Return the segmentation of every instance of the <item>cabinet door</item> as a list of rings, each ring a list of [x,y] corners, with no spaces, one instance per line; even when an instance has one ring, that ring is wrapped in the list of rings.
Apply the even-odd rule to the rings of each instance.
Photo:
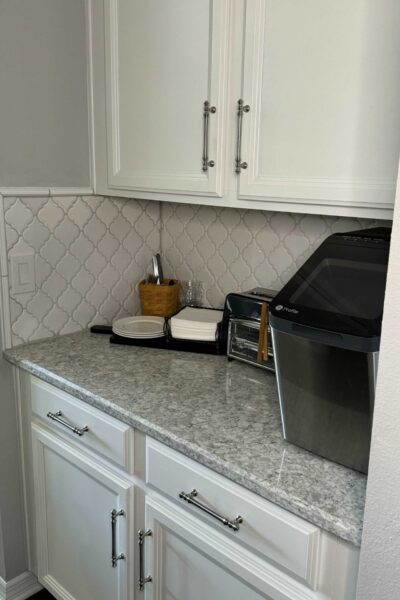
[[[398,0],[354,0],[350,2],[334,0],[246,0],[243,86],[243,102],[251,107],[243,116],[242,160],[249,165],[240,172],[239,197],[243,199],[278,201],[285,211],[285,203],[297,203],[368,208],[390,208],[393,204],[400,140],[398,133],[400,126],[400,39],[398,32],[400,25],[400,5]]]
[[[236,542],[234,533],[229,538],[189,514],[184,510],[158,497],[147,495],[146,500],[146,529],[152,533],[144,540],[145,554],[143,576],[149,576],[153,579],[144,585],[146,600],[289,600],[298,599],[307,600],[316,599],[314,593]]]
[[[131,484],[94,462],[53,435],[33,424],[32,429],[32,439],[33,443],[37,531],[38,571],[39,580],[56,598],[68,600],[128,600],[131,574],[129,564],[132,559],[129,542],[134,533],[130,531],[132,514],[131,499]],[[116,557],[122,552],[126,559],[120,558],[113,567],[112,558],[113,551]],[[112,510],[125,512],[115,517],[112,525]]]
[[[147,191],[221,195],[222,177],[222,159],[224,124],[224,88],[226,84],[226,53],[229,0],[109,0],[105,0],[108,182],[110,187]],[[205,129],[204,106],[206,100],[217,110],[208,113],[208,135]],[[202,156],[208,145],[207,162],[213,161],[215,166],[203,165]]]

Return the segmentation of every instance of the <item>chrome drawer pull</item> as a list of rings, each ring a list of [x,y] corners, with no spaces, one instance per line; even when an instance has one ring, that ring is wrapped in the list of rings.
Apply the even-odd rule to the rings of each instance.
[[[234,520],[230,520],[227,518],[220,515],[205,505],[196,500],[198,493],[196,489],[193,489],[190,493],[186,493],[182,491],[179,494],[179,498],[198,508],[219,521],[219,522],[233,530],[235,532],[239,531],[239,525],[243,522],[243,518],[238,515]]]
[[[116,568],[119,560],[123,560],[127,557],[123,553],[117,554],[116,547],[116,528],[117,518],[121,516],[125,516],[125,511],[121,510],[117,511],[118,510],[113,509],[111,513],[111,523],[112,543],[111,560],[112,568]]]
[[[68,423],[68,422],[61,418],[62,417],[62,413],[63,412],[59,411],[55,413],[49,412],[47,413],[47,417],[54,421],[55,421],[64,426],[68,429],[74,433],[79,436],[83,436],[84,433],[89,431],[89,427],[87,426],[82,427],[84,428],[79,428]]]
[[[217,111],[215,106],[210,106],[210,101],[205,101],[203,107],[204,105],[203,114],[203,144],[202,167],[202,171],[207,172],[209,167],[214,167],[216,163],[212,160],[209,160],[208,154],[209,136],[209,117],[210,113],[213,114]]]
[[[247,169],[249,163],[245,162],[242,162],[241,155],[242,136],[243,114],[250,111],[250,105],[244,105],[244,101],[241,99],[238,100],[237,123],[237,136],[236,151],[235,168],[235,172],[239,174],[242,169]]]
[[[138,533],[139,558],[139,571],[138,588],[140,592],[144,589],[144,585],[152,581],[152,576],[149,575],[147,576],[144,575],[144,564],[143,549],[145,537],[152,535],[152,531],[149,529],[145,531],[143,530],[139,530]]]

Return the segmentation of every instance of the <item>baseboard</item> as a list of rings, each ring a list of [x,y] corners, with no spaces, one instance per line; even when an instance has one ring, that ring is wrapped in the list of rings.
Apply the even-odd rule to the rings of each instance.
[[[26,600],[42,589],[42,587],[35,576],[31,572],[27,571],[7,582],[0,578],[0,600]]]

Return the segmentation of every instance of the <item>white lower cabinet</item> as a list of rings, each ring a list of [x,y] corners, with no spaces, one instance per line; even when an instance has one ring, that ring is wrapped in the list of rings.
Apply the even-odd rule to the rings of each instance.
[[[38,580],[59,600],[127,600],[132,597],[130,582],[133,558],[131,548],[134,535],[131,531],[132,513],[132,483],[98,464],[81,452],[39,426],[32,424],[32,433],[36,507]]]
[[[146,529],[152,533],[145,538],[143,573],[145,577],[151,576],[152,580],[144,585],[146,600],[255,600],[279,598],[290,599],[288,595],[269,595],[270,585],[265,579],[259,565],[262,561],[208,526],[168,503],[148,496],[146,500]]]
[[[92,408],[89,414],[85,405],[61,396],[55,388],[38,386],[36,380],[25,375],[21,379],[21,389],[27,400],[21,411],[21,424],[26,496],[30,568],[57,600],[355,600],[358,566],[358,549],[234,483],[176,451],[133,430],[124,434],[133,440],[130,460],[120,460],[126,467],[116,466],[114,459],[122,438],[116,434],[118,428],[110,421],[109,451],[97,453],[96,438],[104,429],[99,427],[103,413]],[[49,410],[63,413],[58,421],[45,418]],[[79,429],[64,426],[75,422],[83,426]]]
[[[147,438],[146,449],[146,482],[148,486],[145,504],[145,532],[150,533],[144,539],[145,557],[142,573],[144,579],[149,576],[153,579],[144,585],[147,600],[251,600],[261,598],[271,600],[355,600],[358,565],[358,550],[353,546],[323,531],[311,524],[219,475],[207,468],[154,440]]]

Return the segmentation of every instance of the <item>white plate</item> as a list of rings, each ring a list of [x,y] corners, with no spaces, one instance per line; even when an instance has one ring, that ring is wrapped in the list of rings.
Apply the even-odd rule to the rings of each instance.
[[[113,329],[113,333],[117,334],[118,335],[122,335],[128,337],[147,338],[151,338],[155,336],[160,336],[164,335],[164,331],[159,332],[155,333],[148,333],[144,334],[136,333],[128,333],[127,331],[114,328]]]
[[[127,333],[124,331],[116,329],[113,329],[113,333],[117,335],[125,337],[142,338],[148,338],[150,339],[156,337],[160,337],[164,335],[165,335],[164,332],[148,334],[131,334]]]
[[[135,317],[129,317],[120,319],[113,323],[113,332],[121,336],[133,338],[142,338],[161,337],[164,333],[164,325],[165,321],[163,317],[149,316],[139,316]]]
[[[116,331],[113,330],[113,334],[118,336],[119,337],[123,337],[129,339],[145,340],[148,339],[148,340],[153,339],[160,338],[164,337],[165,333],[157,334],[153,334],[145,336],[133,335],[128,335],[122,332],[123,333]]]

